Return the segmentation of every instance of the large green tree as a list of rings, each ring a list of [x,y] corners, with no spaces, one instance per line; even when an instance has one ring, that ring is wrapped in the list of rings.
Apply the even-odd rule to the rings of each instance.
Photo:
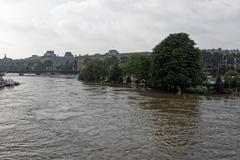
[[[179,33],[175,34],[171,34],[153,49],[152,59],[151,82],[153,87],[158,87],[175,88],[179,87],[181,88],[198,85],[202,83],[204,77],[200,60],[200,51],[196,46],[195,42],[190,38],[188,34],[184,33]]]

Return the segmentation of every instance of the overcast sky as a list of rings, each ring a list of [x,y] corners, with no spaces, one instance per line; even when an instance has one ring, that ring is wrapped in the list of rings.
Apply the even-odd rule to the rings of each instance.
[[[63,55],[65,51],[71,51],[75,54],[81,54],[104,53],[111,49],[116,49],[121,52],[142,51],[151,51],[153,47],[171,33],[182,32],[186,32],[190,34],[191,38],[195,40],[200,48],[240,48],[240,1],[238,0],[0,0],[0,58],[6,53],[8,57],[15,58],[23,58],[31,56],[33,54],[41,55],[47,50],[54,50],[58,55]]]

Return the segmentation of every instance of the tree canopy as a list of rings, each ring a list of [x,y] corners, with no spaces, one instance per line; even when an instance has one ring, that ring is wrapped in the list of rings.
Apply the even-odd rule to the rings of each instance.
[[[112,68],[110,72],[109,81],[111,82],[118,83],[122,83],[123,81],[122,75],[122,71],[119,67],[118,64],[115,64]]]
[[[94,60],[92,60],[88,62],[85,68],[81,71],[79,76],[79,80],[83,80],[87,82],[101,82],[105,80],[108,73],[108,71],[106,65],[103,61],[96,59]]]
[[[224,76],[225,84],[225,86],[226,84],[228,88],[240,88],[240,75],[237,71],[231,70],[230,70],[226,72]]]
[[[150,56],[136,55],[132,55],[131,57],[130,55],[128,62],[123,65],[122,66],[123,71],[125,76],[131,76],[135,78],[136,78],[137,82],[140,82],[138,81],[143,80],[148,81],[150,73],[151,65]]]
[[[178,33],[176,34],[171,34],[153,49],[152,59],[152,63],[151,78],[152,86],[157,87],[166,87],[168,88],[175,87],[173,88],[180,87],[182,88],[190,86],[194,86],[201,83],[203,79],[203,73],[200,61],[200,51],[196,46],[195,42],[191,39],[190,39],[188,34],[184,33]]]

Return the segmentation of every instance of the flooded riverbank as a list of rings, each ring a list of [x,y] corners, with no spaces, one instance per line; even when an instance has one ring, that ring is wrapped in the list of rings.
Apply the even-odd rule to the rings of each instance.
[[[62,77],[20,76],[7,76],[21,83],[20,87],[8,88],[0,90],[0,159],[125,159],[167,159],[171,160],[180,159],[230,159],[234,160],[240,159],[239,149],[240,145],[240,98],[236,96],[227,97],[215,96],[181,95],[165,94],[154,91],[147,91],[142,89],[91,85],[84,84],[76,79]]]

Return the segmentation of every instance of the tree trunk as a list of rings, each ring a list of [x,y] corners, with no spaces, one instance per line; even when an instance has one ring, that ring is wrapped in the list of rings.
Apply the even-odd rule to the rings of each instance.
[[[177,85],[178,95],[181,95],[182,93],[182,89],[179,85],[178,87]]]

